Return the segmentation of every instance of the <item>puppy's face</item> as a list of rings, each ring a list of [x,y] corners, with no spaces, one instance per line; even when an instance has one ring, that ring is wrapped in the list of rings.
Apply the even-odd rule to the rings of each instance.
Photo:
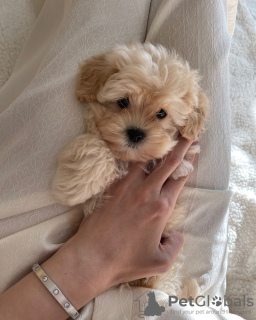
[[[102,137],[108,144],[115,156],[120,159],[126,161],[145,161],[156,158],[160,158],[170,150],[176,143],[177,128],[176,128],[172,118],[170,109],[159,96],[154,96],[153,92],[143,91],[139,93],[130,93],[123,96],[117,100],[113,99],[107,100],[101,103],[102,107],[95,105],[93,108],[98,129]],[[141,82],[140,88],[143,86]]]
[[[208,109],[207,99],[198,86],[199,77],[196,71],[191,71],[187,63],[181,60],[175,52],[171,53],[161,46],[156,47],[150,44],[140,44],[134,43],[129,45],[119,46],[103,54],[91,58],[82,65],[78,80],[76,95],[79,100],[88,102],[93,111],[97,127],[102,137],[109,146],[115,156],[124,161],[144,161],[161,158],[176,145],[178,133],[190,140],[196,139],[198,132],[201,128]]]

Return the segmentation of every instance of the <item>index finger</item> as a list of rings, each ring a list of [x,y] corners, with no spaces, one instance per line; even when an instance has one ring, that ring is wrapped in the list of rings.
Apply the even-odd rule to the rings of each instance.
[[[182,161],[189,148],[193,142],[194,141],[189,141],[184,138],[181,137],[176,145],[173,150],[169,152],[163,162],[159,163],[154,169],[152,173],[146,178],[147,182],[150,185],[159,189],[159,193],[162,188],[163,185],[168,178],[174,171]]]

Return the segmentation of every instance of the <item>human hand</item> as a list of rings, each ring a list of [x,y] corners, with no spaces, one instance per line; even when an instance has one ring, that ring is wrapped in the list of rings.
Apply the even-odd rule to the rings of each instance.
[[[66,245],[71,245],[76,252],[81,276],[86,273],[86,277],[88,282],[87,275],[96,273],[100,280],[96,286],[101,287],[103,291],[116,284],[125,282],[166,272],[174,262],[183,244],[183,238],[181,234],[174,231],[170,238],[162,238],[162,232],[174,208],[178,196],[188,177],[182,177],[177,180],[169,179],[170,175],[180,163],[192,143],[180,137],[179,142],[173,151],[168,154],[164,162],[158,165],[150,175],[146,175],[140,164],[131,164],[127,177],[112,184],[106,192],[111,198],[104,203],[102,207],[96,209],[91,216],[84,221],[77,233]],[[194,156],[189,161],[193,162]]]

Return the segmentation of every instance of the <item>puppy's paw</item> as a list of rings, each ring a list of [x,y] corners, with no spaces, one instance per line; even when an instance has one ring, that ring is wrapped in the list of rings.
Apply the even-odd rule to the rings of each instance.
[[[181,177],[186,176],[193,171],[193,167],[191,163],[186,160],[183,160],[182,162],[171,175],[171,177],[175,180],[176,180]]]
[[[171,177],[175,180],[176,180],[180,177],[186,176],[193,171],[193,165],[188,161],[189,157],[195,154],[200,152],[200,148],[199,145],[191,145],[186,154],[183,161],[181,163],[172,174]]]
[[[106,188],[119,174],[115,159],[112,153],[104,141],[90,134],[84,134],[77,137],[67,145],[59,157],[57,170],[52,185],[52,194],[57,201],[62,204],[72,206],[82,203],[99,193],[105,190]]]

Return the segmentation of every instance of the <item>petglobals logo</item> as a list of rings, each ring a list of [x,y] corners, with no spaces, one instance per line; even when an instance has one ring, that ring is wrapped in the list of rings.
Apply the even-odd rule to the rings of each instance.
[[[151,291],[146,291],[135,300],[136,303],[137,301],[138,313],[138,318],[144,319],[146,315],[147,316],[158,316],[162,315],[163,312],[165,312],[165,307],[160,305],[159,304],[156,299],[155,292]]]
[[[134,313],[138,315],[138,319],[144,319],[149,316],[161,316],[168,308],[168,315],[170,314],[174,315],[181,314],[193,314],[197,315],[202,314],[229,314],[229,309],[224,307],[232,307],[230,306],[242,307],[242,310],[246,310],[247,314],[251,314],[250,307],[254,306],[253,298],[249,298],[244,295],[241,297],[233,297],[231,298],[226,296],[222,297],[217,295],[212,297],[208,296],[210,295],[204,296],[201,295],[194,298],[192,297],[179,299],[177,296],[169,296],[169,302],[167,298],[166,300],[166,295],[162,296],[160,291],[146,291],[138,297],[135,301],[135,308],[137,312]],[[175,307],[175,305],[180,307],[177,310]]]
[[[243,307],[251,307],[254,305],[253,298],[249,298],[244,295],[240,298],[231,298],[224,296],[224,298],[217,296],[212,297],[212,298],[208,295],[206,296],[198,296],[195,298],[189,297],[188,299],[184,298],[178,299],[178,297],[176,296],[169,296],[169,305],[170,307],[176,304],[178,304],[183,307],[189,306],[193,307],[194,306],[202,307],[207,306],[207,307],[216,306],[218,307],[222,305],[228,307],[232,306]]]

